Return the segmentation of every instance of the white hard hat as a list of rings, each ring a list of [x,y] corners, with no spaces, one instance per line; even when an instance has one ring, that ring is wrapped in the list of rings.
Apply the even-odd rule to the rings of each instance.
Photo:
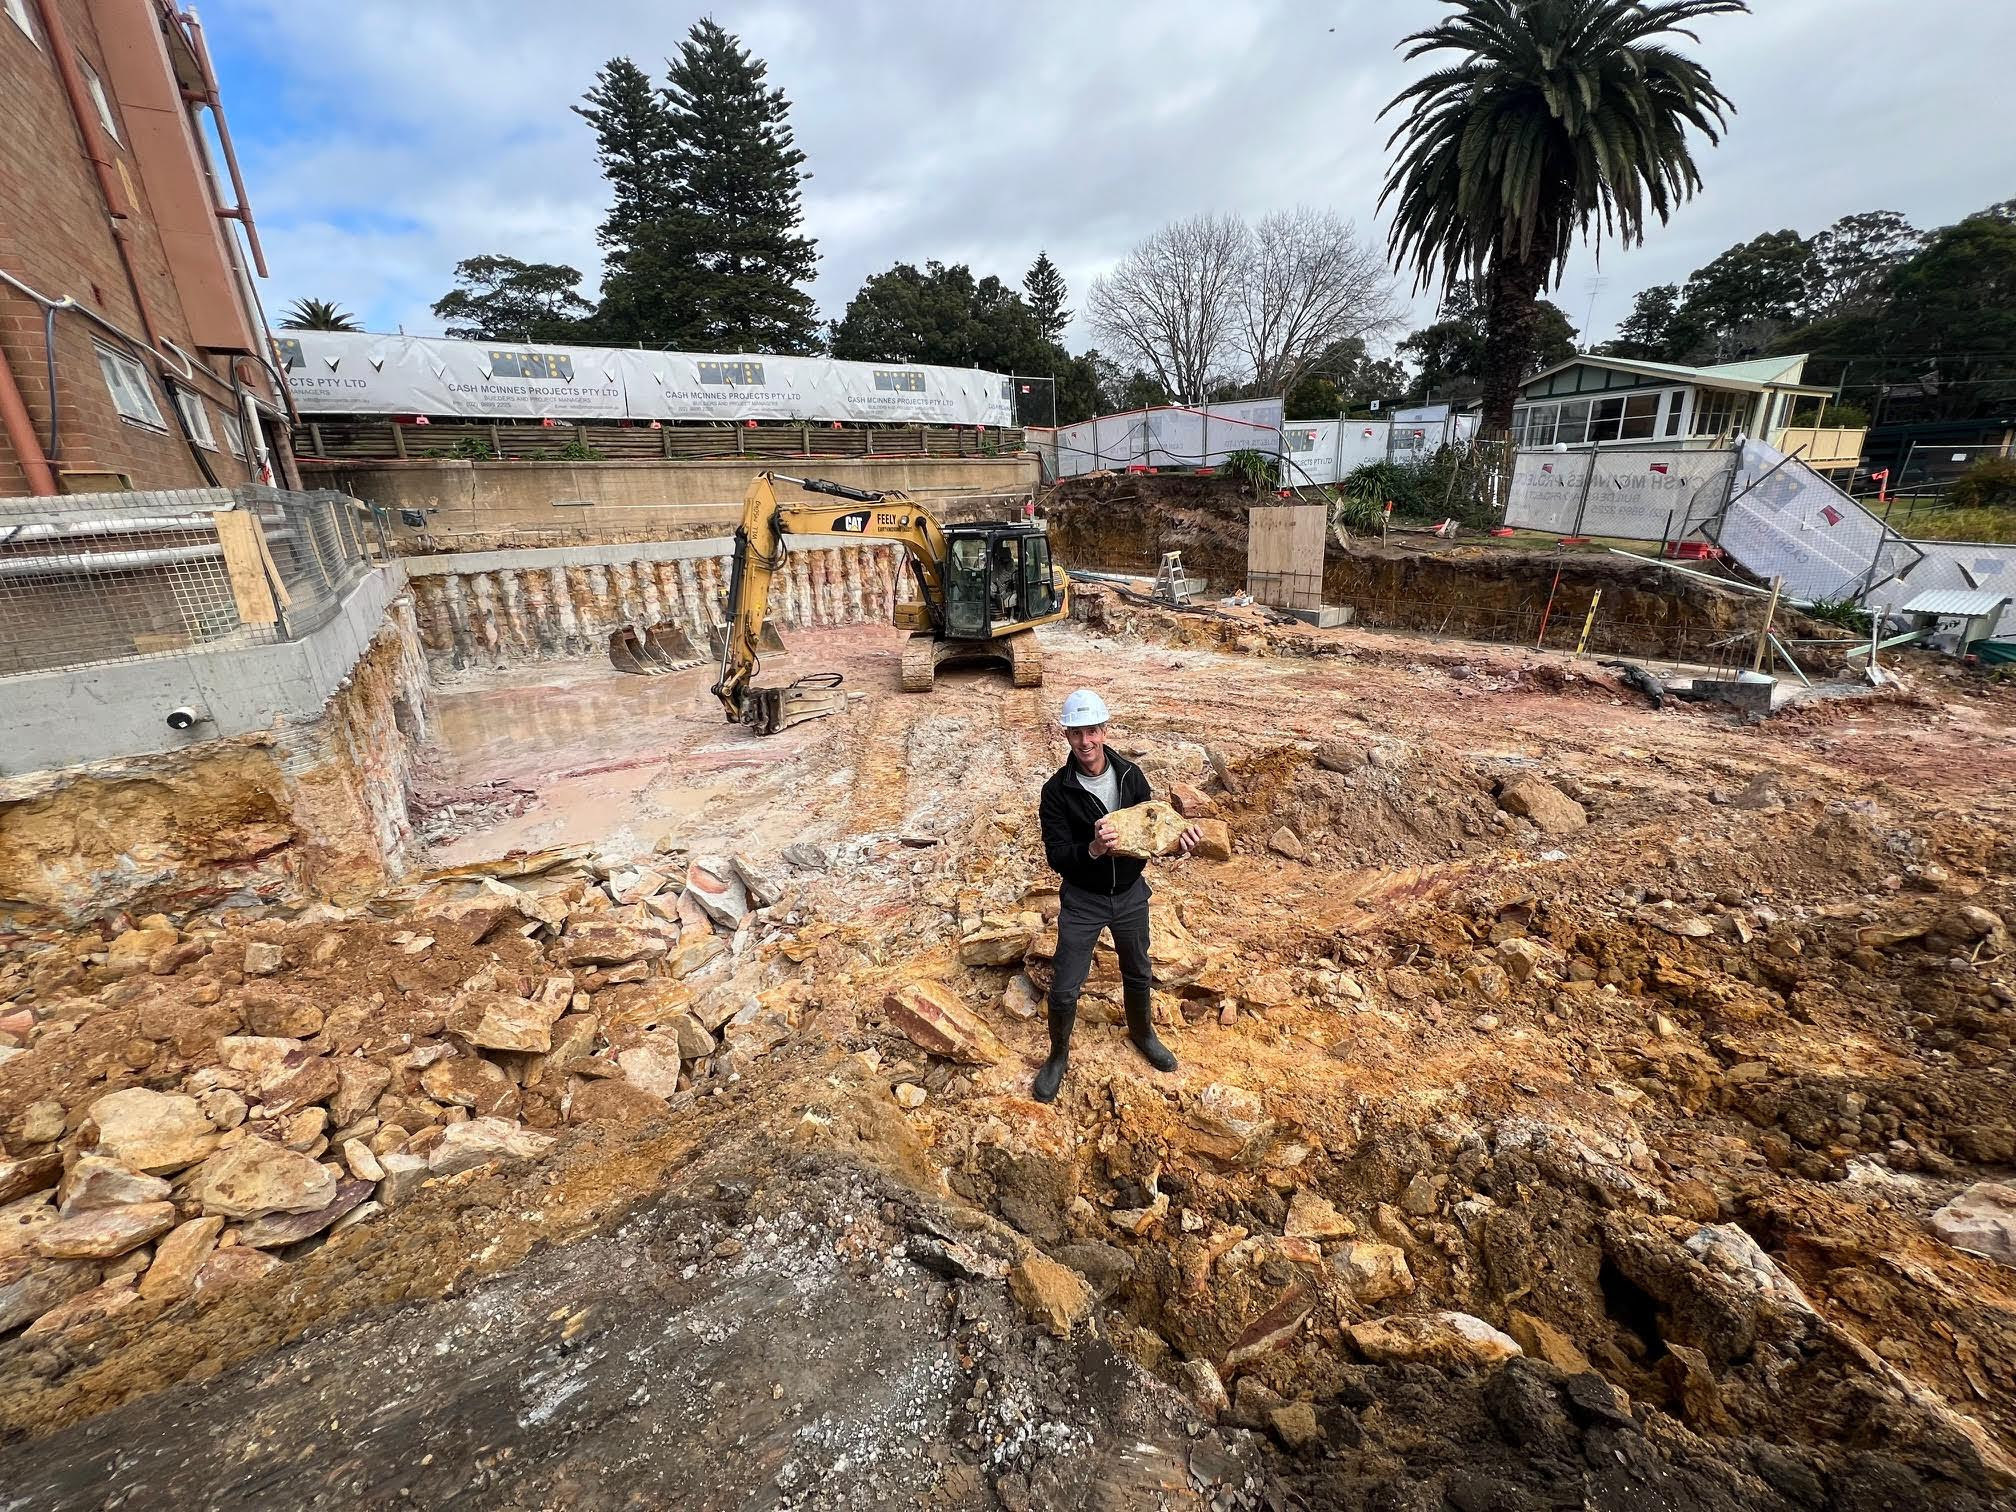
[[[1107,707],[1099,695],[1088,689],[1081,688],[1072,692],[1065,700],[1060,719],[1061,726],[1068,728],[1107,724],[1109,717]]]

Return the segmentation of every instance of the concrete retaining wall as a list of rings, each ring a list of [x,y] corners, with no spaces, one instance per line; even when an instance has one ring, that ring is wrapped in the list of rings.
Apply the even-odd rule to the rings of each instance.
[[[0,677],[0,777],[199,746],[208,741],[316,719],[385,623],[387,608],[404,586],[404,566],[395,562],[375,569],[358,582],[333,620],[295,642],[210,647],[183,653]],[[169,711],[186,705],[200,710],[208,719],[184,732],[165,723]]]
[[[310,486],[335,487],[393,512],[393,531],[408,552],[699,537],[733,532],[751,477],[764,466],[793,475],[827,478],[862,490],[904,490],[940,509],[963,495],[1029,496],[1038,484],[1038,462],[1032,455],[993,458],[790,458],[684,462],[652,460],[569,463],[422,460],[301,463]],[[397,523],[400,510],[423,512],[424,527]]]

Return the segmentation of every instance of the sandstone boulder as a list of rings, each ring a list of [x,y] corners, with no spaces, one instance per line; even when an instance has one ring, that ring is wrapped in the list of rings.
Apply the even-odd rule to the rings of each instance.
[[[253,1283],[283,1267],[284,1262],[261,1250],[242,1245],[213,1250],[201,1263],[191,1287],[191,1295],[200,1302],[207,1304]]]
[[[149,970],[155,955],[176,945],[180,937],[174,929],[129,929],[113,939],[108,947],[104,970],[110,976],[123,977]]]
[[[620,1126],[636,1125],[666,1112],[666,1100],[624,1080],[577,1081],[566,1101],[565,1117],[572,1123],[605,1122]]]
[[[258,1138],[247,1138],[207,1159],[190,1184],[190,1196],[201,1205],[204,1214],[251,1220],[273,1212],[309,1212],[323,1207],[336,1196],[336,1178],[315,1159]]]
[[[176,1208],[170,1201],[154,1201],[85,1211],[39,1229],[33,1238],[35,1252],[47,1258],[67,1260],[107,1260],[123,1255],[168,1231],[176,1222]]]
[[[101,1096],[90,1105],[89,1115],[98,1132],[95,1153],[146,1174],[167,1174],[202,1160],[214,1150],[220,1137],[194,1097],[177,1093],[163,1093],[141,1088],[131,1088]]]
[[[1411,1293],[1414,1288],[1414,1281],[1403,1251],[1391,1244],[1355,1240],[1346,1245],[1333,1257],[1331,1264],[1338,1276],[1350,1289],[1355,1299],[1364,1303],[1375,1303]]]
[[[32,1253],[0,1259],[0,1336],[37,1318],[59,1305],[98,1284],[102,1269],[96,1262],[48,1259]]]
[[[1291,1201],[1284,1227],[1284,1237],[1306,1239],[1318,1242],[1346,1238],[1356,1232],[1355,1224],[1338,1212],[1329,1200],[1314,1192],[1303,1190],[1297,1192]]]
[[[372,1108],[389,1085],[392,1073],[389,1067],[361,1058],[345,1058],[337,1063],[338,1088],[329,1101],[330,1118],[337,1128],[344,1128],[355,1122]]]
[[[489,1061],[474,1056],[459,1056],[440,1061],[422,1071],[421,1078],[422,1089],[436,1102],[470,1108],[477,1116],[496,1114],[508,1117],[516,1113],[519,1099],[517,1090],[502,1070]]]
[[[1176,853],[1178,840],[1189,822],[1166,802],[1150,800],[1109,814],[1119,837],[1115,849],[1117,855],[1144,859]]]
[[[961,964],[972,966],[1001,966],[1020,961],[1028,951],[1033,939],[1033,932],[1020,926],[984,927],[965,936],[961,941],[958,954]]]
[[[1232,856],[1230,832],[1225,821],[1213,818],[1201,818],[1192,821],[1200,832],[1199,839],[1191,854],[1199,859],[1218,862],[1229,861]]]
[[[1351,773],[1366,762],[1366,750],[1357,743],[1339,739],[1331,739],[1319,742],[1314,753],[1316,764],[1325,770],[1340,773]]]
[[[1521,773],[1507,780],[1498,791],[1498,805],[1508,812],[1528,819],[1545,833],[1560,833],[1582,828],[1587,824],[1587,815],[1583,807],[1537,774]]]
[[[752,907],[747,887],[731,861],[720,857],[696,857],[688,866],[684,892],[717,924],[730,930],[736,929]]]
[[[1446,1311],[1421,1314],[1394,1315],[1350,1326],[1346,1332],[1355,1350],[1374,1363],[1423,1363],[1441,1366],[1487,1367],[1518,1356],[1523,1352],[1515,1340],[1474,1316],[1458,1312]]]
[[[1514,1310],[1510,1316],[1507,1330],[1527,1355],[1540,1359],[1572,1375],[1588,1372],[1592,1367],[1587,1357],[1569,1336],[1546,1321],[1526,1312]]]
[[[1929,1222],[1932,1232],[1947,1245],[1980,1254],[2002,1265],[2016,1267],[2016,1186],[1990,1182],[1978,1182],[1933,1214]]]
[[[660,1030],[645,1035],[640,1042],[617,1053],[616,1059],[625,1081],[660,1099],[668,1099],[678,1093],[681,1062],[676,1034]]]
[[[458,1000],[448,1011],[446,1030],[471,1046],[502,1051],[545,1053],[551,1049],[550,1035],[552,1025],[566,1006],[565,1000],[556,1003],[545,997],[528,999],[499,991],[472,992]]]
[[[553,1136],[540,1134],[494,1117],[480,1117],[449,1126],[426,1154],[430,1173],[435,1176],[452,1175],[499,1159],[536,1157],[544,1153],[554,1142]]]
[[[1188,783],[1176,782],[1170,785],[1170,802],[1178,814],[1192,822],[1216,814],[1216,802],[1198,787]]]
[[[740,852],[731,855],[730,864],[745,888],[750,903],[757,908],[774,908],[782,899],[784,889],[752,857]]]
[[[1075,1326],[1089,1316],[1094,1301],[1090,1287],[1075,1271],[1034,1252],[1015,1263],[1007,1275],[1010,1294],[1031,1318],[1057,1338],[1068,1338]]]
[[[335,1195],[324,1205],[311,1211],[294,1213],[271,1213],[244,1225],[238,1231],[239,1244],[257,1249],[282,1248],[322,1232],[373,1195],[375,1183],[361,1179],[347,1179],[335,1183]]]
[[[270,976],[278,972],[284,964],[284,954],[282,946],[274,942],[254,941],[247,944],[243,964],[244,974],[248,977]]]
[[[928,1053],[966,1064],[994,1064],[1006,1056],[1007,1050],[991,1030],[945,983],[922,979],[900,987],[887,995],[883,1006],[890,1023]]]
[[[82,1212],[136,1203],[160,1202],[169,1198],[170,1186],[164,1179],[135,1172],[120,1162],[96,1155],[86,1155],[79,1158],[64,1175],[58,1190],[60,1214],[66,1218]]]
[[[63,1161],[59,1152],[51,1152],[14,1159],[0,1159],[0,1205],[10,1204],[21,1198],[56,1185],[63,1171]]]
[[[181,1223],[160,1240],[152,1263],[140,1281],[140,1295],[148,1300],[171,1301],[189,1293],[197,1271],[214,1248],[225,1224],[224,1217],[211,1215]]]
[[[562,959],[568,965],[621,965],[635,960],[660,958],[669,952],[669,943],[662,935],[619,923],[592,919],[585,921],[570,921],[567,934],[556,945]]]
[[[675,980],[691,976],[727,952],[727,944],[720,937],[707,933],[682,937],[668,964],[669,973]]]
[[[1269,836],[1268,848],[1277,854],[1293,860],[1302,860],[1306,858],[1306,850],[1299,836],[1288,826],[1280,826]]]

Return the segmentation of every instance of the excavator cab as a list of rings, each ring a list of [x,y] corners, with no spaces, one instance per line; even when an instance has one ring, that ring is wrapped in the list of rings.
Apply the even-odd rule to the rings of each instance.
[[[945,527],[948,550],[946,639],[987,641],[1012,627],[1049,618],[1058,608],[1047,534],[1038,527],[1021,523],[988,522]]]

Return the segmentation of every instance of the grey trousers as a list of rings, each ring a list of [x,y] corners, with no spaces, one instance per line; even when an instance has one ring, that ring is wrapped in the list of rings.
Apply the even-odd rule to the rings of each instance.
[[[1049,1007],[1054,1011],[1074,1009],[1090,967],[1100,932],[1110,931],[1126,988],[1143,995],[1150,987],[1149,931],[1149,889],[1144,878],[1123,894],[1108,896],[1085,891],[1067,882],[1061,886],[1057,949],[1053,964],[1053,981],[1049,995]]]

